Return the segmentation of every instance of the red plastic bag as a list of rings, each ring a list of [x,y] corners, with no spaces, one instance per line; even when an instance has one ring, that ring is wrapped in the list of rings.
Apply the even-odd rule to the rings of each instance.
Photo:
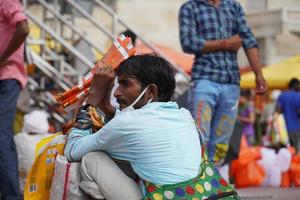
[[[295,156],[296,152],[295,148],[291,146],[289,147],[288,148],[289,152],[293,155],[291,156]]]
[[[239,170],[237,174],[236,172],[235,180],[236,186],[238,188],[256,186],[260,186],[263,181],[266,174],[262,166],[257,163],[256,161],[251,161],[253,162],[248,163],[244,168]]]
[[[231,171],[230,169],[231,176],[233,176],[239,171],[246,167],[250,162],[255,161],[261,159],[261,147],[253,147],[249,148],[244,148],[240,151],[238,159],[232,161],[231,166]]]
[[[294,185],[295,186],[300,186],[300,163],[292,162],[291,169],[291,174],[292,182]]]
[[[293,164],[294,163],[300,164],[300,154],[298,154],[294,156],[292,160]]]
[[[287,172],[283,172],[282,174],[281,187],[287,188],[291,186],[291,182],[290,171],[285,171]]]
[[[243,149],[248,149],[249,148],[246,137],[245,135],[242,135],[241,140],[240,147],[240,151],[245,150]]]

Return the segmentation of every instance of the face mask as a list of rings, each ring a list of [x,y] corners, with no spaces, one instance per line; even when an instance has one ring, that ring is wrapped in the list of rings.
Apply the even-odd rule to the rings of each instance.
[[[147,90],[149,86],[149,84],[136,99],[132,104],[125,108],[120,111],[124,112],[133,111],[135,110],[133,106],[141,99]],[[151,98],[147,103],[146,105],[150,103],[152,100]]]

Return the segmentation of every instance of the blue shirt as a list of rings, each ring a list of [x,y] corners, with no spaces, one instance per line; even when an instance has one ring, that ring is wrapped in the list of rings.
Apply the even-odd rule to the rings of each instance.
[[[290,90],[291,91],[286,91],[281,94],[278,99],[277,104],[283,113],[285,120],[288,132],[295,132],[300,131],[300,95],[298,92]]]
[[[188,110],[178,108],[178,105],[174,102],[153,102],[137,110],[125,112],[121,112],[111,120],[101,129],[93,135],[89,130],[73,129],[68,137],[68,141],[65,148],[65,155],[69,160],[80,161],[85,154],[94,151],[104,151],[114,158],[129,161],[137,175],[143,179],[159,185],[172,184],[188,180],[197,176],[201,159],[201,151],[198,133],[193,119]]]
[[[182,5],[179,14],[180,38],[181,45],[184,52],[196,55],[195,56],[195,60],[192,71],[192,79],[207,79],[215,82],[226,83],[239,84],[240,80],[239,70],[237,60],[237,52],[221,51],[203,54],[199,51],[204,47],[205,41],[218,40],[228,38],[237,34],[243,39],[243,46],[245,49],[254,48],[258,48],[258,45],[250,29],[247,25],[245,15],[242,7],[237,1],[231,0],[221,0],[220,7],[217,8],[209,4],[207,0],[191,0]]]

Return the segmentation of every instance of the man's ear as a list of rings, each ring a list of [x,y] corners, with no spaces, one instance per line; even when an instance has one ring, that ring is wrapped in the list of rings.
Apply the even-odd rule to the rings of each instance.
[[[147,95],[149,99],[152,99],[152,101],[158,101],[158,87],[154,84],[150,84],[147,91]]]

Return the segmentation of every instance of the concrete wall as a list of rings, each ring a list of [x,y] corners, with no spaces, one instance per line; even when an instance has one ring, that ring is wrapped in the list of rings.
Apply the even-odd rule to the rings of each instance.
[[[178,13],[180,6],[187,0],[115,0],[114,6],[119,16],[131,27],[138,33],[143,36],[146,40],[166,45],[171,47],[178,51],[181,51],[179,40]],[[257,10],[254,8],[266,3],[268,9],[279,9],[285,7],[300,8],[300,0],[238,0],[248,13]],[[100,44],[105,49],[109,47],[110,43],[108,39],[105,35],[94,28],[94,26],[82,19],[78,18],[76,20],[76,26],[80,27],[95,43]],[[103,10],[98,7],[94,7],[93,16],[98,21],[109,29],[111,28],[111,18]],[[279,41],[277,45],[273,48],[280,49],[282,44],[292,44],[297,38],[288,36],[283,42]],[[34,13],[39,12],[38,16],[41,16],[40,11],[35,7],[30,8]],[[247,65],[243,56],[241,56],[241,65]],[[124,28],[119,26],[115,32],[118,33],[124,30]],[[284,47],[286,54],[290,54],[288,49]],[[297,53],[297,49],[295,50],[296,47],[292,50],[293,54]],[[279,40],[283,40],[284,36],[279,37]],[[262,10],[262,8],[258,8],[258,10]]]
[[[116,10],[120,17],[126,21],[130,25],[135,28],[136,31],[148,40],[157,42],[165,44],[174,48],[180,51],[178,20],[178,13],[180,6],[187,0],[116,0]],[[239,0],[239,1],[246,11],[248,1],[246,0]]]
[[[120,16],[139,33],[148,40],[164,44],[169,46],[181,52],[178,33],[178,11],[181,5],[187,1],[183,0],[117,0],[116,4],[116,8],[119,15]],[[279,9],[285,7],[300,8],[300,0],[238,0],[244,8],[246,12],[261,11],[267,9]],[[268,56],[268,60],[263,58],[267,55],[262,55],[262,60],[268,63],[272,63],[278,60],[276,53],[276,50],[273,50],[273,56]],[[239,53],[239,61],[240,65],[248,65],[247,60],[243,54],[244,53]],[[282,42],[278,42],[277,38],[273,38],[274,48],[279,49]],[[285,51],[287,55],[291,54],[289,51]],[[278,39],[282,41],[283,36]],[[290,40],[286,39],[284,43]],[[292,54],[296,53],[294,49]],[[265,41],[261,45],[265,45]]]
[[[130,26],[134,27],[136,31],[148,40],[168,45],[176,49],[180,50],[179,40],[178,17],[178,13],[180,6],[186,1],[182,0],[119,0],[117,3],[117,12]]]
[[[298,0],[268,0],[268,8],[271,9],[276,9],[286,7],[296,8],[300,8],[300,1]]]

